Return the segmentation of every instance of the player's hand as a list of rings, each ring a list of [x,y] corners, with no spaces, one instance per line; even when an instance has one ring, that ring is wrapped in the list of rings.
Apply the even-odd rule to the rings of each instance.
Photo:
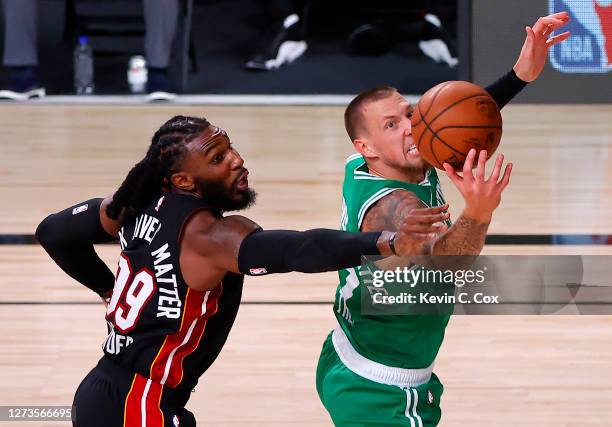
[[[474,219],[479,222],[490,222],[493,212],[499,205],[501,201],[501,194],[508,185],[512,169],[512,163],[507,163],[503,175],[500,179],[501,170],[503,165],[504,158],[503,154],[498,155],[495,162],[494,167],[489,179],[485,179],[485,166],[487,158],[487,152],[484,150],[480,151],[475,176],[472,171],[476,155],[476,149],[471,149],[465,160],[461,177],[450,164],[444,162],[443,166],[449,178],[461,193],[465,201],[464,216]]]
[[[543,17],[540,17],[532,27],[525,27],[526,37],[518,59],[513,68],[518,77],[525,82],[532,82],[539,76],[543,69],[546,62],[549,48],[554,45],[568,38],[571,34],[569,31],[550,37],[552,33],[567,24],[570,19],[568,12],[560,12]]]
[[[439,235],[445,232],[448,227],[442,223],[450,217],[448,211],[448,203],[439,207],[412,209],[407,216],[397,232],[394,244],[396,252],[399,256],[404,256],[429,253],[432,242],[437,239]]]

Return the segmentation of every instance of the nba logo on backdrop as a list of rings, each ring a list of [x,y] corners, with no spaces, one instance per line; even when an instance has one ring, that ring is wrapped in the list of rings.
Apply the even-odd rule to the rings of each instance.
[[[612,70],[612,0],[549,0],[550,13],[565,11],[569,12],[571,21],[563,31],[569,30],[573,34],[568,39],[552,47],[550,51],[550,61],[554,68],[564,73],[604,73]]]

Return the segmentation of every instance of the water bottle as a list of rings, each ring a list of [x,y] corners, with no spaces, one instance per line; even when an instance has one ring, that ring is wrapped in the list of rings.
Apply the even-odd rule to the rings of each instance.
[[[80,36],[74,51],[74,85],[76,94],[83,95],[92,94],[94,90],[94,81],[93,56],[91,47],[88,43],[88,38],[84,36]]]
[[[128,70],[127,74],[129,87],[132,93],[141,93],[145,91],[146,86],[148,78],[148,71],[146,65],[146,59],[142,56],[132,56],[129,61]]]

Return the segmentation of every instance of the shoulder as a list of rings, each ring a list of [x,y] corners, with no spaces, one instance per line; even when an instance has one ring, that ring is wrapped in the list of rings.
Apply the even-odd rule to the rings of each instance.
[[[345,178],[349,178],[353,179],[371,181],[385,181],[385,179],[381,177],[374,175],[370,173],[365,160],[361,154],[358,153],[348,157],[345,164]]]
[[[397,189],[402,187],[390,181],[370,173],[363,158],[359,154],[358,158],[348,163],[345,173],[343,188],[343,196],[350,214],[352,212],[361,220],[364,212],[374,202]]]
[[[238,238],[242,239],[254,231],[260,228],[258,224],[251,220],[241,215],[230,215],[220,219],[213,225],[213,229],[221,233],[227,233],[235,236]]]
[[[197,211],[187,220],[182,233],[182,239],[187,245],[204,251],[222,246],[231,246],[239,243],[248,235],[260,227],[257,224],[244,216],[234,215],[219,218],[210,211],[206,209],[202,209]]]
[[[189,217],[185,226],[185,229],[193,232],[204,233],[215,230],[234,230],[240,232],[250,232],[260,227],[253,221],[241,215],[232,215],[219,218],[207,209],[202,209],[197,211]]]
[[[398,206],[410,205],[411,204],[418,205],[421,207],[425,206],[418,196],[414,192],[404,189],[393,189],[393,191],[379,199],[375,205],[380,208],[384,208],[388,209],[395,208]]]

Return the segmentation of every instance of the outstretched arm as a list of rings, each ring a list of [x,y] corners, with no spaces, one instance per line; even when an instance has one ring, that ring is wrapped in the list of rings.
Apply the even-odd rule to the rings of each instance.
[[[464,211],[448,230],[434,241],[432,247],[427,252],[437,255],[449,255],[478,254],[483,246],[489,224],[491,218],[473,217],[471,212]],[[365,231],[381,229],[393,230],[398,228],[405,219],[409,216],[412,209],[426,207],[413,193],[406,191],[395,191],[371,207],[365,216],[362,229]]]
[[[513,69],[485,88],[496,102],[501,109],[529,83],[537,79],[544,67],[550,47],[566,39],[571,35],[567,32],[551,37],[552,33],[565,25],[569,22],[569,14],[564,11],[537,19],[533,27],[525,27],[526,37],[517,61]]]
[[[264,231],[253,222],[241,216],[231,216],[218,220],[207,218],[203,215],[193,220],[184,234],[185,249],[181,255],[189,263],[200,266],[201,271],[207,271],[207,280],[202,282],[205,287],[212,285],[228,271],[250,275],[258,275],[295,271],[309,273],[329,271],[360,265],[362,255],[390,255],[394,254],[407,255],[417,252],[424,242],[432,240],[440,231],[440,227],[433,224],[443,220],[448,216],[441,211],[446,207],[420,209],[395,232],[387,231],[379,231],[366,233],[355,233],[325,229],[315,229],[302,232],[287,230],[274,230]],[[212,274],[213,280],[208,279]]]
[[[385,231],[364,233],[319,229],[309,230],[304,232],[288,231],[265,231],[253,233],[242,242],[238,259],[240,271],[249,274],[253,266],[269,266],[273,272],[297,271],[309,273],[336,270],[359,265],[362,261],[361,257],[365,255],[408,255],[420,253],[424,243],[432,241],[443,227],[432,225],[447,218],[447,214],[443,213],[446,207],[437,207],[413,211],[413,215],[402,224],[396,232]]]

